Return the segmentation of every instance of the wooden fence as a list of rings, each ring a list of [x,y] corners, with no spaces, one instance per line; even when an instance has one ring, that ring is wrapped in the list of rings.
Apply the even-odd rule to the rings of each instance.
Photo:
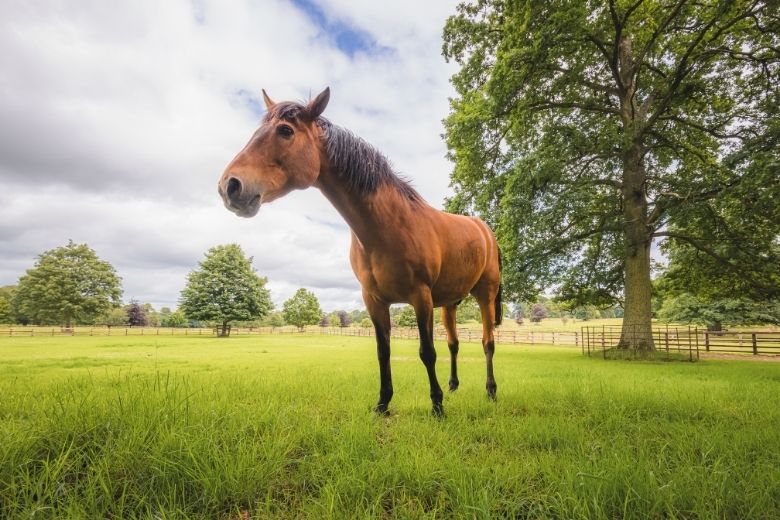
[[[70,328],[35,326],[0,326],[0,336],[20,337],[53,336],[206,336],[217,334],[214,328],[174,328],[152,327],[100,327],[78,326]],[[502,344],[546,344],[579,347],[582,341],[581,331],[563,331],[503,330],[499,328],[494,333],[495,342]],[[287,326],[283,327],[231,327],[230,336],[236,336],[262,334],[277,334],[292,335],[297,334],[371,337],[375,335],[373,328],[347,327],[343,328],[311,326],[301,329]],[[392,327],[391,336],[395,338],[418,340],[420,335],[416,327]],[[457,330],[460,342],[480,342],[482,338],[482,330],[461,328]],[[436,340],[446,340],[446,334],[443,327],[436,327],[434,333]]]
[[[692,352],[697,356],[699,352],[761,354],[780,355],[780,331],[727,331],[715,332],[697,328],[668,326],[652,328],[656,349],[668,352]],[[617,346],[621,332],[620,326],[582,327],[580,331],[533,331],[532,326],[525,330],[507,330],[499,328],[493,333],[498,344],[541,344],[576,347],[581,348],[583,353],[601,352]],[[34,326],[0,326],[0,336],[12,337],[65,336],[210,336],[217,334],[214,328],[113,327],[99,327],[79,326],[70,328]],[[293,335],[297,334],[366,337],[374,337],[374,328],[347,327],[343,328],[311,326],[301,329],[288,327],[232,327],[231,336],[266,334],[276,334]],[[417,328],[393,327],[390,335],[395,338],[416,340],[420,337]],[[480,342],[482,337],[481,329],[459,328],[458,333],[460,342]],[[436,327],[434,333],[436,340],[447,340],[444,327]]]
[[[780,355],[780,331],[748,331],[738,330],[712,331],[686,326],[681,327],[671,326],[653,327],[652,334],[656,350],[661,352],[689,354],[698,358],[699,353],[724,353],[762,355]],[[603,353],[618,346],[621,336],[621,326],[603,326],[599,327],[581,327],[581,347],[584,354],[590,355],[595,352]]]

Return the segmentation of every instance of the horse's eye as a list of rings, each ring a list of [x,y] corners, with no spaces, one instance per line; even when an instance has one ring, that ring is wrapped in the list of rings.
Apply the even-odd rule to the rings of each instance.
[[[286,139],[288,139],[292,137],[294,132],[292,128],[290,126],[286,125],[281,125],[277,127],[277,134],[282,137]]]

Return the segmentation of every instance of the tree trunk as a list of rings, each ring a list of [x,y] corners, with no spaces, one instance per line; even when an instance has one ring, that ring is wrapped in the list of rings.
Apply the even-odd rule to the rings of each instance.
[[[713,332],[722,332],[722,322],[718,321],[716,321],[707,325],[707,330]]]
[[[623,36],[619,48],[619,62],[621,102],[621,119],[623,124],[624,140],[622,190],[623,205],[625,258],[624,269],[624,315],[619,348],[649,351],[655,350],[651,326],[651,302],[650,251],[652,232],[648,222],[648,205],[646,193],[646,172],[643,160],[645,150],[642,142],[641,131],[645,116],[644,110],[635,104],[636,72],[634,65],[631,37]]]
[[[223,321],[221,328],[221,329],[218,334],[219,337],[229,337],[228,321]]]
[[[623,322],[619,347],[640,350],[655,350],[652,334],[650,263],[650,247],[649,240],[634,249],[633,253],[628,253],[625,262],[625,297]]]
[[[624,313],[619,348],[650,351],[655,350],[651,325],[651,293],[650,260],[651,233],[647,222],[648,218],[648,206],[645,190],[646,177],[642,161],[641,145],[634,144],[625,155],[623,183],[623,203],[625,256],[624,273]]]

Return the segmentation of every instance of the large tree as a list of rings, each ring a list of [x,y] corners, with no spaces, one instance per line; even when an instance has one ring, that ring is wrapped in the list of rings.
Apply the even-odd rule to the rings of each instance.
[[[462,65],[452,81],[458,93],[446,122],[447,140],[455,166],[452,179],[456,194],[449,202],[449,210],[479,213],[496,227],[505,255],[505,283],[511,297],[529,299],[541,288],[553,288],[573,304],[609,305],[618,302],[625,308],[623,345],[650,349],[651,244],[658,238],[681,243],[722,262],[735,263],[713,248],[712,238],[690,215],[706,218],[708,206],[729,192],[738,191],[761,175],[776,179],[778,149],[776,143],[780,41],[777,3],[764,1],[610,0],[505,1],[484,0],[460,6],[444,30],[444,56]],[[744,207],[730,209],[744,221],[756,220]],[[765,254],[769,243],[763,238],[750,242],[762,248],[755,255]],[[751,150],[764,154],[757,173]],[[754,195],[768,201],[766,191],[778,188],[765,186]]]
[[[316,295],[304,288],[299,288],[291,298],[284,302],[282,312],[285,322],[291,325],[296,325],[301,331],[307,325],[314,325],[319,323],[322,317],[323,313]]]
[[[57,323],[69,327],[75,323],[92,323],[95,318],[105,313],[113,307],[119,305],[122,292],[119,278],[111,264],[100,259],[95,252],[87,244],[77,244],[70,240],[67,245],[50,250],[39,255],[34,267],[28,270],[20,279],[14,297],[18,312],[34,323],[47,324]]]
[[[258,276],[252,268],[252,259],[246,257],[239,245],[229,244],[210,248],[198,268],[188,274],[187,283],[180,296],[179,309],[190,319],[219,323],[218,335],[223,336],[229,335],[229,322],[237,320],[252,320],[261,318],[268,314],[273,308],[269,292],[265,287],[267,280]]]

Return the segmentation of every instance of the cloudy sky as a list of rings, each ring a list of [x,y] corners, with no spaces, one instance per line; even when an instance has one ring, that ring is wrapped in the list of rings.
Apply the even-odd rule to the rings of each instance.
[[[236,242],[253,258],[257,273],[268,277],[272,295],[278,306],[301,286],[316,292],[325,310],[361,308],[360,290],[348,263],[349,229],[317,190],[298,191],[263,208],[254,219],[239,219],[224,208],[216,192],[217,177],[254,131],[264,111],[259,92],[264,87],[275,100],[304,100],[330,85],[332,93],[326,116],[334,123],[350,129],[381,149],[432,205],[440,208],[447,193],[450,169],[441,137],[454,68],[441,58],[441,34],[445,18],[454,12],[455,1],[362,2],[357,0],[139,1],[134,2],[14,0],[4,3],[0,29],[0,229],[0,285],[14,284],[41,252],[73,241],[87,243],[123,277],[124,297],[174,308],[186,275],[213,245]]]

